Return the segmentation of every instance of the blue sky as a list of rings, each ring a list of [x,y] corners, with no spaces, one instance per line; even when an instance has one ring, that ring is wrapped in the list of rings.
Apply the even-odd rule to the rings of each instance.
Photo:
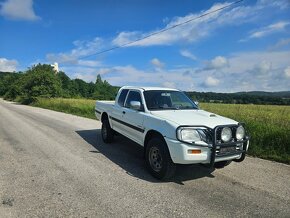
[[[79,0],[46,1],[38,0],[0,0],[0,71],[13,71],[26,70],[34,64],[59,62],[59,68],[72,78],[78,78],[88,81],[95,81],[97,73],[113,85],[132,85],[173,87],[184,90],[228,92],[261,90],[268,91],[290,90],[290,0],[285,0],[245,0],[226,9],[138,42],[117,50],[85,58],[87,56],[106,49],[123,44],[179,23],[183,22],[232,3],[234,1],[175,0],[127,0],[123,1],[111,0],[102,1],[92,0],[83,1]]]

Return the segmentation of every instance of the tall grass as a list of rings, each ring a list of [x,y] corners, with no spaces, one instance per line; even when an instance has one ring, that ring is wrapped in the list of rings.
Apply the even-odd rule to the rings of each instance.
[[[67,113],[85,117],[93,119],[95,119],[94,109],[96,100],[82,99],[76,99],[56,98],[39,98],[31,105],[39,107],[53,110]]]
[[[249,154],[262,158],[290,164],[290,106],[256,105],[247,105],[225,104],[201,103],[200,108],[224,116],[231,118],[240,122],[245,122],[247,130],[251,136]],[[94,110],[95,100],[81,99],[65,99],[61,98],[49,99],[44,99],[40,98],[32,105],[40,107],[68,113],[95,119]]]

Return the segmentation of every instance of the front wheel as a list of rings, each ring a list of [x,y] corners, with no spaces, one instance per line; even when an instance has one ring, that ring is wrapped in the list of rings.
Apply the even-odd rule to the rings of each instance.
[[[102,124],[101,134],[102,138],[105,143],[111,143],[113,141],[114,137],[114,132],[112,128],[111,128],[108,120],[104,120]]]
[[[147,146],[146,149],[145,157],[146,161],[146,165],[150,173],[156,178],[161,180],[165,180],[170,178],[174,175],[176,168],[176,166],[172,161],[166,144],[162,139],[158,138],[154,138],[149,141]]]

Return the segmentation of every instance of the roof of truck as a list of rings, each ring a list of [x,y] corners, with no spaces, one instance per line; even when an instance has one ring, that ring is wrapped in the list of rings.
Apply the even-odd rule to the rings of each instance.
[[[167,90],[176,91],[180,91],[177,89],[170,88],[158,87],[151,87],[141,86],[143,87],[139,86],[141,87],[135,86],[124,86],[120,88],[125,89],[139,89],[147,91],[152,90]]]

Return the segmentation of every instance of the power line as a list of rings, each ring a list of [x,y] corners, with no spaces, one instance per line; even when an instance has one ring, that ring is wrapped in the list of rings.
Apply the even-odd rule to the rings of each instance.
[[[215,10],[208,12],[183,22],[177,24],[152,33],[145,36],[139,38],[130,42],[128,42],[118,46],[112,47],[108,49],[99,51],[95,53],[78,58],[80,59],[84,59],[89,57],[94,56],[108,52],[114,50],[121,48],[126,46],[148,38],[153,36],[170,30],[175,28],[186,24],[204,17],[216,12],[221,11],[232,6],[241,2],[245,0],[238,0],[227,5],[219,8]]]

